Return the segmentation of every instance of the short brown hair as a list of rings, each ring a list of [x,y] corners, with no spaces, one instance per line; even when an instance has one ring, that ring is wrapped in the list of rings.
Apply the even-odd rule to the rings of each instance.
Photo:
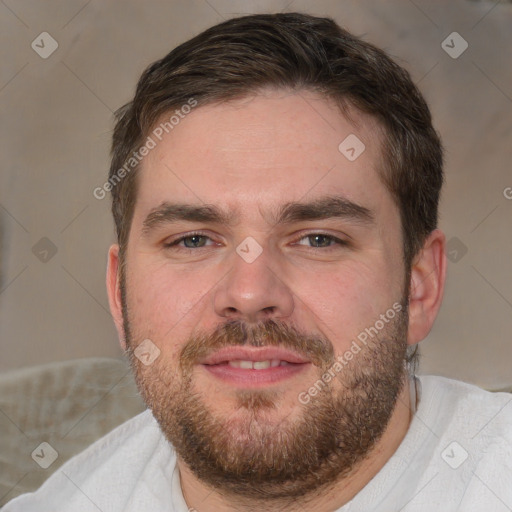
[[[314,91],[336,101],[341,107],[353,106],[377,118],[384,130],[383,165],[378,172],[401,212],[404,263],[408,274],[413,258],[423,245],[427,236],[437,227],[439,197],[443,179],[441,142],[432,125],[429,108],[407,72],[381,50],[347,32],[329,18],[321,18],[299,13],[281,13],[244,16],[228,20],[212,27],[179,46],[146,69],[139,80],[134,99],[116,112],[117,123],[114,130],[109,180],[116,177],[117,172],[143,143],[158,119],[164,114],[189,102],[192,97],[200,105],[243,97],[267,87]],[[112,187],[112,209],[122,256],[128,240],[137,191],[136,170],[126,176]]]

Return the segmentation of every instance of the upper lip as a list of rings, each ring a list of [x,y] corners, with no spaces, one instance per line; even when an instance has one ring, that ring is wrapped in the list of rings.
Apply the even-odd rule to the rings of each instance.
[[[277,360],[286,361],[292,363],[308,363],[309,361],[295,352],[283,348],[275,347],[247,347],[237,346],[235,347],[226,347],[215,352],[200,360],[199,364],[211,365],[218,364],[232,360],[239,360],[254,361]]]

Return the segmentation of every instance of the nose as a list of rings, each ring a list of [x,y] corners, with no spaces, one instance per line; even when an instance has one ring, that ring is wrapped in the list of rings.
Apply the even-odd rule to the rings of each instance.
[[[253,261],[249,263],[240,257],[236,252],[233,256],[233,267],[219,284],[214,293],[214,306],[216,315],[229,320],[243,320],[249,323],[255,323],[271,319],[283,319],[290,316],[294,309],[294,302],[293,295],[290,289],[278,274],[283,274],[276,269],[275,259],[273,263],[268,249],[264,249],[262,253]]]

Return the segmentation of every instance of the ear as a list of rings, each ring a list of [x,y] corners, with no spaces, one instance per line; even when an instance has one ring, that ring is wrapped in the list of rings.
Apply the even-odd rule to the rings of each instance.
[[[119,248],[118,244],[115,244],[110,247],[108,254],[108,259],[106,281],[107,290],[111,314],[112,314],[118,334],[121,347],[126,351],[126,343],[123,322],[122,306],[120,286],[120,273]]]
[[[413,345],[421,341],[429,334],[439,310],[442,300],[444,291],[446,270],[446,257],[445,253],[446,239],[444,233],[437,228],[428,237],[413,263],[411,271],[411,281],[409,295],[409,313],[408,344]]]

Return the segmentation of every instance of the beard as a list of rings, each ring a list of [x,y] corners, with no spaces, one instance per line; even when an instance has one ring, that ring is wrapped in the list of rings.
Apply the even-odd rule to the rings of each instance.
[[[248,324],[238,320],[219,325],[213,332],[192,336],[184,343],[177,362],[165,361],[164,353],[150,365],[145,366],[135,356],[125,296],[123,303],[124,326],[129,358],[139,390],[166,438],[175,449],[179,457],[200,480],[212,488],[239,499],[271,501],[291,500],[318,492],[350,474],[369,454],[386,429],[407,376],[407,346],[406,339],[408,320],[407,308],[402,309],[377,335],[366,342],[359,352],[307,403],[297,400],[297,407],[287,416],[276,419],[282,397],[273,389],[233,389],[236,405],[232,411],[223,414],[212,409],[196,386],[194,370],[197,361],[220,348],[239,345],[252,346],[277,346],[291,349],[311,361],[319,376],[306,385],[304,392],[333,367],[336,360],[333,344],[327,337],[304,333],[279,320],[270,320],[256,324]]]

